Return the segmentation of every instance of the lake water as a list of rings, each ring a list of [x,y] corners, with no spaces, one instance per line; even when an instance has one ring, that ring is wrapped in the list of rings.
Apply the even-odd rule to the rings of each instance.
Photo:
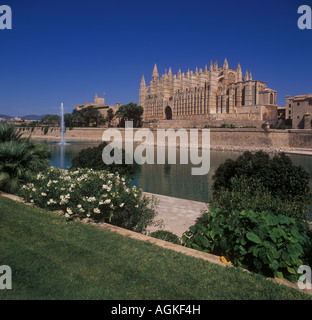
[[[185,165],[180,163],[177,156],[177,164],[153,164],[144,164],[138,167],[137,173],[133,183],[147,192],[191,200],[207,202],[211,191],[212,177],[217,167],[227,159],[230,158],[234,160],[243,153],[230,151],[210,151],[210,169],[207,175],[197,176],[191,175],[192,164]],[[70,167],[73,157],[79,153],[79,151],[85,148],[97,146],[100,143],[88,142],[72,142],[63,147],[56,143],[52,143],[46,142],[52,154],[49,165],[65,168]],[[312,156],[289,154],[294,164],[302,166],[310,175],[310,186],[312,190]]]

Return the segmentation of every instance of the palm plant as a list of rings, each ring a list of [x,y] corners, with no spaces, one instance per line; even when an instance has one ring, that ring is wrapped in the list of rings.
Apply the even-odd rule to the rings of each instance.
[[[23,133],[21,132],[22,130],[14,126],[10,126],[6,124],[2,124],[1,126],[0,124],[0,144],[1,142],[12,141],[17,141],[24,142],[29,141],[29,138],[31,137],[25,138],[22,137]]]
[[[27,142],[22,142],[14,140],[0,143],[0,189],[6,192],[15,193],[17,192],[21,184],[27,181],[31,181],[36,175],[39,172],[47,165],[49,157],[49,152],[44,145]]]

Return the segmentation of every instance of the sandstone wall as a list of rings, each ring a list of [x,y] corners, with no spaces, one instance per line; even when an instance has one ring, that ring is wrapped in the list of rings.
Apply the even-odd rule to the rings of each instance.
[[[211,146],[214,147],[262,148],[272,148],[278,149],[283,148],[290,149],[295,148],[312,149],[312,130],[270,130],[270,132],[266,132],[262,129],[249,129],[245,128],[235,129],[210,129]],[[102,141],[102,135],[106,128],[74,128],[71,130],[67,130],[65,135],[67,141]],[[43,131],[39,128],[36,128],[31,135],[31,139],[38,140],[59,141],[60,137],[59,129],[49,130],[45,136]],[[122,137],[124,140],[124,129],[119,129]],[[31,131],[25,131],[23,135],[28,136]],[[157,130],[150,129],[156,137]],[[133,130],[136,132],[137,128]]]

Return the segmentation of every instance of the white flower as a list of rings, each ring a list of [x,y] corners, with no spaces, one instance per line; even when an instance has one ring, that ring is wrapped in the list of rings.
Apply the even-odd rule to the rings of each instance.
[[[93,212],[94,211],[96,213],[100,213],[100,210],[98,208],[94,208]]]
[[[66,209],[67,213],[71,215],[73,213],[71,209],[69,208]]]
[[[36,190],[36,188],[33,188],[32,191],[35,192]]]
[[[123,203],[121,204],[120,205],[121,209],[124,205],[124,203]]]
[[[106,199],[104,202],[104,204],[108,204],[112,201],[110,199]]]
[[[83,213],[84,212],[86,211],[82,208],[80,208],[79,211]]]
[[[78,204],[77,206],[78,208],[82,208],[81,204]]]
[[[52,203],[57,203],[52,199],[51,199],[46,203],[49,205]]]
[[[140,206],[136,205],[135,204],[135,208],[138,208]]]
[[[47,194],[43,192],[40,194],[43,196],[47,196]]]

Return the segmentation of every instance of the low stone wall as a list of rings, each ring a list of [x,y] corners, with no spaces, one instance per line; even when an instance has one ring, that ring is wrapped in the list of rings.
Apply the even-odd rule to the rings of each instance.
[[[266,149],[292,149],[296,148],[307,149],[312,149],[312,130],[271,130],[267,133],[262,129],[249,129],[245,128],[235,129],[219,129],[210,129],[210,133],[211,147],[218,148],[230,148],[257,149],[261,148]],[[74,128],[71,130],[67,129],[65,136],[67,141],[96,141],[101,142],[103,133],[108,128]],[[31,134],[32,139],[36,140],[59,141],[60,139],[60,132],[58,128],[48,131],[46,135],[41,128],[36,128]],[[119,130],[123,140],[125,135],[125,130],[120,128]],[[153,129],[149,129],[154,133],[155,142],[157,141],[156,136],[157,130]],[[31,131],[25,131],[23,136],[28,136]],[[201,130],[199,130],[199,141],[201,141]],[[134,128],[134,133],[139,129]]]

